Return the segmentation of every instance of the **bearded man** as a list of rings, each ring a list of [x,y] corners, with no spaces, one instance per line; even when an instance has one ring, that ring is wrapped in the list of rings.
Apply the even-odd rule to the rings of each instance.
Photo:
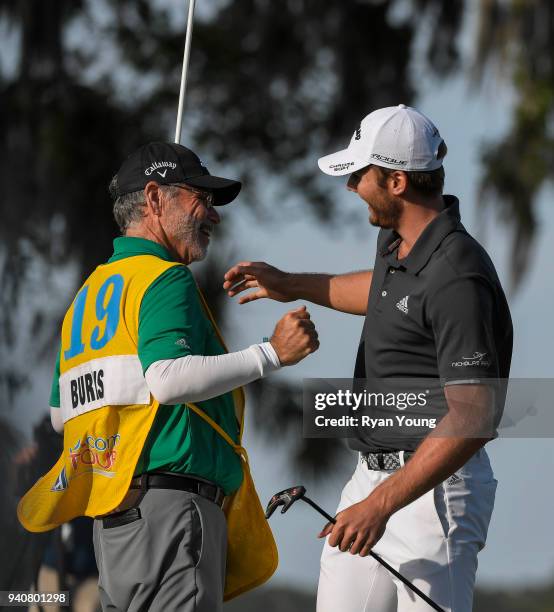
[[[318,348],[317,333],[304,306],[288,313],[278,322],[271,340],[229,354],[187,265],[205,258],[213,229],[221,221],[218,208],[233,201],[241,190],[240,182],[211,175],[195,153],[179,144],[156,142],[145,145],[128,157],[110,184],[115,218],[123,235],[115,239],[113,256],[86,279],[63,320],[61,348],[51,391],[51,419],[55,430],[64,431],[64,451],[57,480],[43,479],[43,488],[23,506],[20,516],[36,530],[48,529],[75,515],[94,516],[94,542],[102,606],[105,611],[215,612],[222,609],[226,553],[226,522],[222,507],[225,498],[237,490],[243,479],[241,459],[217,428],[237,445],[242,428],[241,387],[283,366],[296,363]]]
[[[431,436],[384,428],[360,427],[349,443],[358,454],[357,469],[343,490],[335,525],[327,524],[319,536],[326,538],[322,555],[317,604],[317,612],[387,612],[391,610],[425,612],[430,608],[367,554],[373,549],[445,610],[452,612],[471,612],[478,552],[484,547],[497,485],[484,446],[494,435],[504,403],[511,359],[513,330],[507,302],[489,254],[461,225],[458,198],[443,194],[445,143],[431,120],[413,108],[402,105],[375,110],[363,119],[346,149],[319,159],[320,170],[332,176],[349,175],[347,186],[368,207],[370,224],[380,227],[374,269],[336,275],[287,273],[261,262],[240,262],[226,273],[224,286],[231,297],[250,288],[254,290],[240,298],[242,304],[266,297],[284,302],[301,299],[366,318],[357,352],[354,378],[368,381],[435,380],[443,399],[435,415],[440,422]],[[386,416],[398,415],[393,405]]]

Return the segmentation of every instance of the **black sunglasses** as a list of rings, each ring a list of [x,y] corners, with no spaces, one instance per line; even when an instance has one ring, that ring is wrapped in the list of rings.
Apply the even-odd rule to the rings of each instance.
[[[348,187],[357,187],[361,179],[366,172],[370,169],[372,164],[370,164],[350,174],[347,183]]]
[[[214,196],[213,192],[195,189],[187,185],[177,184],[170,184],[170,186],[176,187],[183,190],[187,191],[197,198],[206,208],[213,208]]]

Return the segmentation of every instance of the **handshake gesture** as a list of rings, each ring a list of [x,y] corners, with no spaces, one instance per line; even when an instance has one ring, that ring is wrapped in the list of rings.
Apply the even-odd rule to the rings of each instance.
[[[282,302],[288,302],[295,299],[290,284],[290,275],[262,262],[241,262],[228,270],[225,275],[223,287],[231,298],[248,289],[257,289],[240,297],[239,303],[244,304],[262,298],[267,298]],[[270,341],[279,358],[282,365],[294,365],[319,348],[318,334],[305,305],[286,313],[277,323]]]

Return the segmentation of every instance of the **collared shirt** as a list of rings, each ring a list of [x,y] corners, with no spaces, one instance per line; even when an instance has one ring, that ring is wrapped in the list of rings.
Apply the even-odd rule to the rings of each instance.
[[[197,292],[195,282],[189,269],[183,265],[172,267],[155,280],[145,293],[140,307],[138,333],[138,355],[144,372],[156,361],[192,355],[219,355],[225,352],[204,313]],[[242,468],[240,460],[232,448],[213,428],[183,405],[173,406],[161,405],[135,470],[135,475],[153,471],[165,471],[199,476],[216,483],[228,494],[237,489],[242,480]],[[167,261],[174,261],[164,246],[146,239],[131,237],[119,237],[114,240],[114,252],[108,263],[139,255],[152,255]],[[238,429],[231,392],[197,404],[237,442]],[[52,384],[50,406],[60,406],[59,389],[59,359]]]
[[[481,245],[467,233],[460,220],[458,199],[452,196],[444,196],[445,208],[429,223],[405,258],[398,260],[398,249],[402,238],[393,230],[381,230],[378,239],[377,251],[367,310],[355,367],[355,379],[414,378],[439,379],[443,385],[478,382],[484,379],[508,379],[512,352],[513,330],[508,304],[492,261]],[[422,439],[403,434],[402,440],[385,428],[371,430],[360,428],[358,437],[349,442],[354,449],[365,451],[394,450],[414,450]]]

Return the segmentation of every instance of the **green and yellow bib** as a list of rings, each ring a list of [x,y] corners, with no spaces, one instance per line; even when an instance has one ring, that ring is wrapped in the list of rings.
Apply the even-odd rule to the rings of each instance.
[[[18,518],[29,531],[47,531],[78,516],[96,516],[104,514],[118,506],[127,492],[137,462],[159,406],[147,387],[137,353],[139,313],[142,297],[154,280],[175,264],[150,255],[124,259],[98,267],[86,281],[77,294],[63,321],[60,361],[60,397],[64,428],[64,451],[56,464],[21,500],[18,507]]]
[[[145,381],[138,353],[138,331],[141,302],[152,283],[175,264],[151,255],[139,255],[121,259],[98,267],[80,289],[63,321],[59,370],[59,395],[64,425],[64,451],[54,467],[27,492],[18,505],[18,519],[28,531],[40,532],[52,529],[79,516],[99,517],[115,509],[125,496],[160,405],[150,393]],[[232,394],[238,429],[238,443],[199,407],[193,404],[187,406],[232,449],[243,473],[242,484],[227,500],[225,511],[228,529],[225,599],[231,599],[265,582],[274,572],[278,563],[277,549],[250,475],[246,451],[240,446],[244,420],[244,391],[238,387]],[[224,341],[203,297],[199,291],[202,308],[221,346],[226,350]]]

